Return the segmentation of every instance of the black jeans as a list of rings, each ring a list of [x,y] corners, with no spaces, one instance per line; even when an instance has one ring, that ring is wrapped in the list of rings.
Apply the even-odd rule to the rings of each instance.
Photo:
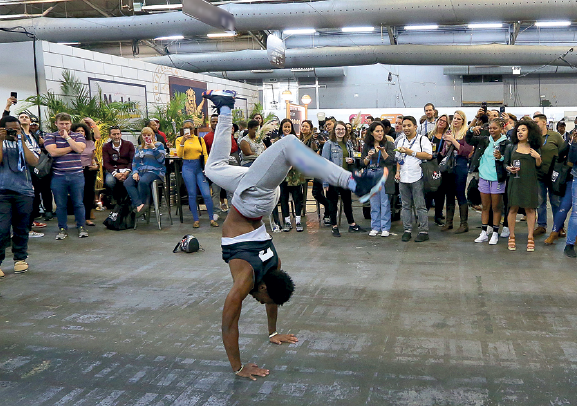
[[[30,226],[30,218],[32,214],[34,197],[27,196],[14,192],[5,190],[0,192],[0,265],[5,258],[5,250],[10,244],[10,235],[12,227],[12,250],[14,261],[25,260],[28,256],[27,251]]]
[[[301,216],[303,207],[303,189],[302,185],[296,186],[288,186],[287,182],[282,182],[280,185],[280,201],[283,218],[290,217],[289,200],[289,195],[292,194],[293,199],[295,207],[295,216]]]
[[[85,217],[88,221],[90,218],[90,211],[94,208],[95,194],[95,186],[97,178],[98,170],[91,170],[87,168],[89,167],[84,167],[83,172],[85,180],[83,201],[85,209]]]
[[[320,205],[324,206],[325,214],[326,218],[329,213],[329,202],[325,196],[324,193],[322,183],[323,182],[318,179],[314,179],[313,182],[312,193],[313,197],[317,200]]]
[[[332,227],[337,225],[338,198],[340,194],[342,201],[343,205],[343,209],[347,219],[348,224],[351,224],[355,222],[354,220],[352,208],[352,200],[351,191],[343,188],[330,185],[328,189],[327,195],[327,199],[329,203],[329,210],[331,222]]]
[[[48,175],[42,178],[37,177],[31,170],[31,176],[32,182],[34,189],[35,194],[33,206],[33,210],[32,217],[31,221],[39,215],[41,200],[44,208],[45,212],[53,212],[53,197],[51,187],[51,179],[52,175]]]

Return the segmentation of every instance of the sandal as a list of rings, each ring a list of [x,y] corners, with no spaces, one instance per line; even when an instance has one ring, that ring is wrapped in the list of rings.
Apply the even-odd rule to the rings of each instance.
[[[513,251],[515,251],[516,250],[516,246],[515,237],[513,236],[509,236],[508,241],[508,250]]]
[[[528,238],[527,247],[527,252],[533,252],[535,251],[535,247],[534,240],[533,238]]]
[[[200,226],[200,222],[198,221],[194,221],[193,226],[193,228],[199,228]]]

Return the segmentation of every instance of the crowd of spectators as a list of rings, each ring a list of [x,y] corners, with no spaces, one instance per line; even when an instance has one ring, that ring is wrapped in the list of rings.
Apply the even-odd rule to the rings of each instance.
[[[333,236],[340,237],[337,218],[340,203],[351,233],[367,232],[370,237],[390,237],[393,211],[399,206],[403,232],[401,240],[407,242],[412,239],[415,220],[418,232],[413,241],[422,242],[429,240],[429,210],[434,209],[434,222],[445,234],[454,229],[454,217],[458,207],[460,223],[454,234],[469,233],[469,212],[472,206],[481,212],[481,232],[474,242],[495,245],[505,237],[509,251],[517,248],[515,225],[519,214],[528,226],[527,251],[535,251],[535,237],[546,233],[550,214],[554,224],[545,244],[549,245],[566,236],[565,255],[576,257],[574,248],[577,231],[577,184],[572,181],[577,172],[577,130],[566,131],[566,123],[560,120],[552,131],[546,116],[539,112],[518,119],[515,115],[481,107],[470,123],[462,110],[440,114],[432,103],[426,103],[423,117],[397,116],[394,123],[369,116],[361,128],[329,117],[319,122],[318,130],[310,120],[302,121],[298,135],[291,120],[283,119],[275,129],[263,134],[264,119],[260,113],[233,129],[229,164],[248,167],[275,141],[292,133],[316,153],[345,169],[372,171],[379,177],[386,168],[389,174],[384,188],[370,199],[370,230],[364,230],[354,220],[351,191],[326,184],[322,179],[307,179],[293,167],[280,187],[281,219],[277,208],[272,212],[271,229],[275,232],[304,231],[303,211],[308,181],[312,181],[312,193],[323,213],[321,223],[330,228]],[[122,138],[121,128],[112,125],[109,130],[109,140],[102,145],[102,159],[96,157],[96,142],[102,138],[97,124],[88,117],[74,124],[70,115],[63,111],[55,116],[56,132],[46,134],[40,130],[37,118],[26,112],[11,117],[10,110],[16,100],[9,98],[0,125],[0,262],[5,259],[5,251],[11,242],[16,272],[26,272],[28,238],[45,236],[41,231],[53,219],[54,205],[58,224],[57,241],[68,237],[68,214],[73,212],[79,238],[88,238],[87,226],[94,226],[95,188],[97,173],[102,168],[105,188],[112,202],[127,202],[138,216],[145,213],[150,203],[151,185],[156,180],[165,181],[167,154],[171,144],[154,118],[141,131],[136,145]],[[228,212],[231,191],[225,191],[205,177],[204,166],[209,156],[219,116],[214,113],[210,118],[211,131],[202,137],[192,121],[185,121],[175,141],[176,155],[182,159],[182,172],[194,228],[201,227],[197,199],[202,196],[212,228],[218,226],[219,215]],[[440,185],[429,191],[423,165],[427,162],[437,163]],[[38,169],[51,156],[51,171],[42,174]],[[471,193],[480,195],[480,207],[475,207]],[[292,213],[289,204],[291,197],[294,205]]]

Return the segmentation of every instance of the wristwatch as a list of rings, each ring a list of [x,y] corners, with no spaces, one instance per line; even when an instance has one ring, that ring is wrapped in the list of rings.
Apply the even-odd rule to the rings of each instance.
[[[411,155],[414,157],[416,157],[417,153],[418,152],[413,151]]]

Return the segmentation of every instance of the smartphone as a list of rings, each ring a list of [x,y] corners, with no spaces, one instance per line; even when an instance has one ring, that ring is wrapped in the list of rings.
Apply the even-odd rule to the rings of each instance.
[[[145,135],[144,140],[146,144],[151,144],[152,142],[152,137],[148,136],[146,136]]]
[[[506,109],[504,105],[500,107],[500,111],[501,115],[503,112],[504,114]]]
[[[13,97],[17,99],[17,92],[11,92],[10,97]],[[13,103],[16,104],[16,102]]]
[[[183,134],[185,135],[189,135],[191,134],[190,129],[191,128],[186,128],[183,130]]]
[[[482,102],[481,106],[483,109],[486,114],[488,110],[487,107],[487,102]]]

